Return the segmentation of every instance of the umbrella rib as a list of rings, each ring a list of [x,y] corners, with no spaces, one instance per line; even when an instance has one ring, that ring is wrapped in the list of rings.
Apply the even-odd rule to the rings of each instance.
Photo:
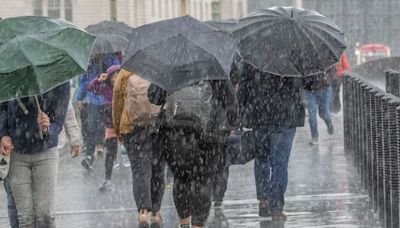
[[[336,58],[338,62],[340,60],[340,56],[337,56],[335,52],[334,53],[333,48],[328,41],[327,43],[325,39],[326,38],[324,38],[319,34],[315,32],[312,34],[314,34],[320,38],[320,39],[324,41],[324,43],[328,48],[328,49]],[[308,30],[308,28],[303,28],[306,29]]]

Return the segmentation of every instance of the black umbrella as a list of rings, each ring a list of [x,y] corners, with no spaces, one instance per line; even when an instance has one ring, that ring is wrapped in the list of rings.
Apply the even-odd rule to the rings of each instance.
[[[233,35],[239,39],[239,51],[244,60],[260,70],[273,74],[287,77],[310,76],[322,73],[333,65],[338,62],[342,54],[346,47],[344,34],[335,23],[317,12],[294,7],[272,7],[272,8],[261,10],[253,13],[239,21],[239,24],[232,29]]]
[[[96,24],[90,25],[86,27],[86,31],[96,35],[99,34],[108,34],[122,36],[128,38],[133,28],[126,24],[122,22],[110,21],[103,21],[101,22]]]
[[[130,39],[130,44],[126,51],[127,55],[124,63],[123,68],[135,73],[148,80],[160,87],[170,92],[176,90],[203,80],[228,80],[233,58],[235,54],[237,41],[230,35],[189,16],[185,16],[177,18],[158,22],[146,25],[133,30]]]
[[[227,20],[210,20],[205,22],[205,23],[210,25],[216,28],[226,31],[230,31],[237,25],[238,21],[233,19],[229,19]]]
[[[129,42],[128,41],[129,36],[133,28],[129,26],[122,22],[105,21],[86,27],[86,31],[96,35],[96,42],[92,51],[92,54],[107,53],[112,53],[116,52],[123,51],[127,48]]]

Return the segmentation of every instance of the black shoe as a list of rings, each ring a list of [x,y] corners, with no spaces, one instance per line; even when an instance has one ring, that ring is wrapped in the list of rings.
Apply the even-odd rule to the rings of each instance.
[[[272,212],[271,217],[272,215],[272,221],[286,221],[287,219],[287,215],[282,211],[278,211],[280,212]]]
[[[221,201],[215,201],[214,204],[214,208],[217,209],[223,209],[223,202]]]
[[[328,129],[328,133],[331,135],[335,134],[334,133],[334,127],[332,123],[330,123],[327,125]]]
[[[262,217],[270,217],[271,215],[270,209],[269,208],[268,201],[262,202],[260,200],[259,207],[259,216]]]
[[[88,170],[93,170],[93,157],[91,156],[86,156],[85,159],[83,159],[81,163],[84,168]]]
[[[191,228],[190,224],[186,224],[182,225],[181,223],[180,228]]]

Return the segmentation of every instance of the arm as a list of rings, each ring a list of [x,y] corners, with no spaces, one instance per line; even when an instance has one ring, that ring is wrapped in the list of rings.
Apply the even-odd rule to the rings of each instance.
[[[103,82],[98,79],[100,78],[97,78],[95,79],[89,83],[87,87],[87,91],[88,91],[96,95],[104,95],[107,89],[107,85]]]
[[[221,91],[219,94],[219,98],[222,102],[222,104],[226,112],[228,122],[231,127],[236,128],[239,126],[239,106],[234,86],[232,84],[229,80],[226,81],[222,83],[219,83],[219,87],[217,91]]]
[[[342,57],[343,70],[344,72],[348,72],[350,71],[350,67],[347,57],[348,56],[344,53]]]
[[[151,103],[157,105],[162,105],[166,103],[166,91],[165,91],[159,87],[153,84],[151,84],[148,90],[148,98]]]
[[[74,110],[72,104],[70,100],[69,102],[64,125],[65,131],[68,139],[71,143],[72,146],[79,146],[82,142],[82,137],[80,129],[78,125]]]
[[[50,125],[48,129],[48,135],[54,137],[58,137],[58,136],[62,129],[65,121],[68,104],[70,96],[70,84],[66,83],[58,87],[46,94],[47,95],[46,99],[52,99],[51,107],[47,107],[49,111],[44,110],[47,114],[50,119]]]
[[[121,70],[114,85],[113,94],[112,109],[113,125],[117,136],[121,135],[120,134],[120,129],[121,117],[124,109],[125,101],[125,96],[128,78],[132,75],[129,71]]]
[[[83,74],[85,75],[81,75],[79,81],[79,85],[76,92],[76,100],[79,101],[83,101],[86,96],[87,92],[88,77],[87,74]]]
[[[8,136],[9,134],[8,117],[8,102],[5,102],[0,104],[0,138],[2,138],[4,136]]]

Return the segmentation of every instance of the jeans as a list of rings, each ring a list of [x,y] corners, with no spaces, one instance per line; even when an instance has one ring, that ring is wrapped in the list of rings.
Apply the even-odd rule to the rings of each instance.
[[[304,96],[307,106],[309,117],[309,123],[311,130],[311,134],[312,138],[318,138],[319,134],[318,135],[317,114],[317,110],[320,117],[324,120],[327,125],[331,125],[332,123],[330,112],[330,102],[332,95],[333,88],[330,86],[326,89],[315,91],[304,90]]]
[[[257,196],[258,200],[269,200],[271,212],[279,212],[283,210],[284,204],[284,196],[286,191],[288,180],[288,164],[294,138],[296,132],[296,128],[263,127],[254,128],[256,147],[255,165],[254,167]]]
[[[39,153],[31,154],[20,154],[17,152],[11,153],[10,169],[8,178],[18,213],[19,224],[21,228],[34,228],[38,227],[55,228],[55,187],[57,179],[58,165],[58,151],[56,147]]]
[[[131,165],[133,184],[133,193],[138,210],[145,209],[155,212],[159,212],[160,210],[165,188],[165,168],[166,164],[157,150],[153,145],[153,139],[150,134],[151,128],[135,127],[132,133],[125,135],[125,148],[127,149],[129,158]]]
[[[7,179],[4,180],[4,185],[5,191],[7,195],[8,208],[8,212],[9,220],[11,228],[19,228],[18,216],[17,209],[15,203],[10,186],[10,185]]]

